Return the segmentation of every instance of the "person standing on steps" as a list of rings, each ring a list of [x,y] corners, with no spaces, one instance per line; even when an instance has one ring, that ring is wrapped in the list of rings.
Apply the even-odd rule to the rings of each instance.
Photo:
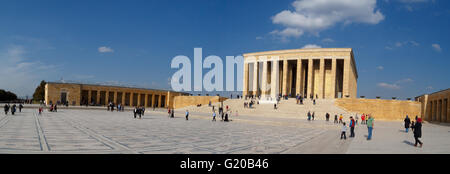
[[[368,115],[368,118],[366,123],[368,128],[368,135],[367,140],[371,140],[372,136],[372,132],[374,127],[374,118],[370,115]]]
[[[421,131],[422,125],[422,120],[421,118],[417,118],[417,121],[414,126],[414,130],[413,133],[414,131],[415,145],[413,146],[417,147],[418,142],[420,145],[421,148],[423,144],[419,139],[420,137],[421,139],[422,133],[422,129]]]
[[[350,136],[348,137],[354,137],[355,136],[354,132],[355,124],[356,124],[354,119],[352,118],[354,117],[350,117],[350,126],[349,124],[350,130]]]
[[[346,139],[346,132],[347,128],[345,122],[343,122],[343,125],[341,131],[341,139],[344,139],[342,138]]]
[[[409,117],[408,116],[407,114],[406,117],[404,120],[405,132],[408,133],[408,129],[410,128],[411,122]]]

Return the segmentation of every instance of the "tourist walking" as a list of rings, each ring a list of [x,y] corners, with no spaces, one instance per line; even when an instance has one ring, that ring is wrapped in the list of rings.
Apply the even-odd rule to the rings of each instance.
[[[350,130],[350,136],[348,137],[354,137],[355,136],[354,131],[355,125],[356,123],[353,117],[350,117],[350,126],[349,124]]]
[[[346,139],[346,132],[347,128],[345,122],[343,122],[343,125],[341,131],[341,139],[344,139],[342,138]]]
[[[136,118],[138,110],[136,106],[133,111],[134,117],[135,118]]]
[[[326,121],[328,122],[329,121],[329,117],[330,117],[329,113],[326,113]]]
[[[211,121],[216,121],[216,113],[214,111],[213,113],[212,117],[213,115],[213,120]]]
[[[356,119],[355,121],[355,125],[359,123],[358,122],[359,118],[357,114],[356,113],[355,119]]]
[[[229,121],[228,116],[229,118],[228,110],[225,114],[225,117],[224,122],[228,122]],[[230,112],[230,114],[231,114],[231,113]]]
[[[361,117],[362,121],[361,124],[365,124],[365,114],[363,113]]]
[[[411,123],[411,127],[410,125],[412,131],[414,132],[415,122],[413,120]]]
[[[411,122],[409,117],[408,116],[407,114],[406,117],[404,120],[405,132],[408,133],[408,129],[410,128]]]
[[[21,104],[19,104],[19,111],[20,113],[23,107],[23,105]]]
[[[415,145],[413,146],[417,147],[418,142],[419,143],[421,148],[423,144],[419,139],[420,137],[421,139],[422,132],[421,127],[422,129],[422,119],[420,118],[418,118],[417,121],[414,126],[414,130],[413,133],[414,131]]]
[[[189,116],[189,111],[187,109],[185,115],[187,121]]]
[[[368,118],[366,122],[368,129],[368,135],[367,140],[371,140],[372,136],[372,132],[374,127],[374,118],[370,115],[368,115]]]
[[[39,114],[40,116],[43,111],[43,107],[41,105],[38,110]]]
[[[336,114],[334,117],[334,123],[338,123],[338,116]]]
[[[11,111],[12,115],[14,115],[16,111],[16,105],[14,103],[12,107],[11,106]]]
[[[309,111],[307,114],[307,120],[310,121],[311,119],[311,113]]]
[[[343,123],[343,118],[342,114],[340,114],[339,119],[339,123]]]
[[[314,120],[315,116],[315,112],[313,112],[312,116],[312,120]]]
[[[5,103],[4,108],[5,115],[7,115],[10,107],[8,106],[10,105],[6,104]]]

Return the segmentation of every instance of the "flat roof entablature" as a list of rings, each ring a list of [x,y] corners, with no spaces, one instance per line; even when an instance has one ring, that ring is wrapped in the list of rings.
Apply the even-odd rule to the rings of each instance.
[[[339,57],[341,55],[346,57],[343,58],[349,58],[351,57],[353,53],[352,48],[311,48],[309,49],[297,49],[283,50],[269,51],[250,53],[243,54],[244,58],[249,57],[270,56],[278,56],[282,57],[295,56],[306,56],[311,55],[311,58],[315,56],[313,55],[320,54],[324,56],[328,56],[332,57],[337,56]]]

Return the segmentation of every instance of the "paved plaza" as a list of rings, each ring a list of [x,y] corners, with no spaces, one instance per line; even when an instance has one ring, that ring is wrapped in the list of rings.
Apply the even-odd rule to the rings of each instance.
[[[147,111],[143,119],[134,119],[131,111],[119,112],[112,112],[104,110],[70,109],[61,109],[56,112],[45,112],[39,116],[36,109],[25,109],[15,115],[0,115],[0,153],[111,153],[180,154],[221,154],[262,153],[266,154],[291,153],[450,153],[450,127],[446,125],[425,123],[423,127],[423,148],[417,148],[413,146],[414,140],[412,133],[405,133],[401,122],[390,122],[376,121],[373,137],[371,141],[364,140],[367,133],[365,126],[357,125],[355,139],[339,140],[340,126],[323,120],[318,120],[311,122],[306,121],[304,117],[292,118],[282,118],[259,116],[247,116],[241,115],[233,117],[231,122],[221,122],[219,117],[217,122],[212,122],[210,114],[200,113],[191,113],[189,121],[185,120],[183,112],[176,113],[174,118],[168,118],[164,111]]]

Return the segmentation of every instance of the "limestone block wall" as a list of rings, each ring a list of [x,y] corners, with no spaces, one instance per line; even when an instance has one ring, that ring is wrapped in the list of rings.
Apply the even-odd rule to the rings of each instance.
[[[213,103],[218,102],[225,101],[227,98],[216,96],[175,96],[173,100],[173,105],[175,109],[180,108],[182,108],[188,106],[194,106],[200,104],[205,105],[209,104],[209,102]]]
[[[335,105],[340,107],[344,109],[349,112],[355,112],[360,114],[364,113],[366,114],[370,114],[376,118],[374,119],[381,120],[403,120],[407,114],[410,118],[414,118],[417,114],[417,116],[422,117],[421,110],[421,103],[414,101],[390,100],[376,99],[344,98],[342,99],[336,99]]]
[[[77,105],[79,105],[81,89],[81,85],[66,84],[50,85],[47,83],[45,86],[45,100],[47,104],[51,103],[55,104],[59,101],[60,101],[61,92],[66,92],[67,94],[67,100],[70,104],[71,106],[74,102]]]

